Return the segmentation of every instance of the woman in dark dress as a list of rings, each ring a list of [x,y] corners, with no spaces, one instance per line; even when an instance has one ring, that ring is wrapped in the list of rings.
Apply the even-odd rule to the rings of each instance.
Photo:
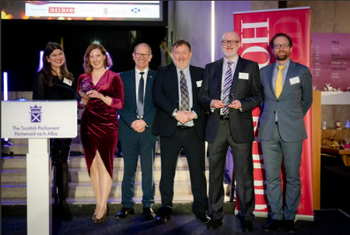
[[[60,44],[53,42],[49,42],[44,49],[43,60],[43,67],[36,75],[34,79],[33,90],[33,100],[74,100],[76,87],[75,85],[73,76],[67,69],[65,57],[63,50]],[[64,220],[72,221],[72,215],[69,210],[66,200],[67,196],[69,176],[69,171],[68,166],[72,139],[50,139],[50,155],[53,166],[55,166],[56,174],[55,180],[58,188],[59,202],[60,209]]]
[[[116,73],[107,69],[112,66],[112,62],[105,49],[101,44],[92,44],[87,49],[84,56],[84,67],[85,73],[79,76],[78,80],[77,89],[85,108],[82,115],[81,126],[81,136],[87,167],[91,180],[96,200],[96,206],[95,211],[92,217],[93,223],[102,223],[106,220],[107,210],[107,201],[112,187],[113,171],[113,163],[118,141],[118,131],[119,127],[117,115],[117,109],[121,109],[124,104],[124,100],[123,85],[120,76]]]

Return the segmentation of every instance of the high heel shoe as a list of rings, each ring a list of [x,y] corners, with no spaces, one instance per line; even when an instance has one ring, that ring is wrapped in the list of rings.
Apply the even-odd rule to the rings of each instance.
[[[94,214],[91,216],[91,220],[97,219],[96,218],[96,214]],[[106,209],[107,207],[107,213],[106,214],[108,215],[109,210],[108,203]]]
[[[103,215],[100,219],[96,218],[93,220],[93,223],[95,224],[104,223],[106,221],[107,211],[107,207]]]
[[[93,215],[91,216],[91,220],[95,220],[96,218],[96,209],[98,208],[96,208]]]

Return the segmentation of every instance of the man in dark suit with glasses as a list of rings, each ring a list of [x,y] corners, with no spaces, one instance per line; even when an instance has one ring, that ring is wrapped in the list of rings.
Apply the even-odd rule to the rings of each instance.
[[[237,52],[241,44],[239,34],[233,31],[228,31],[223,35],[221,44],[224,58],[206,65],[203,80],[203,84],[200,93],[200,102],[205,110],[209,113],[206,127],[205,140],[208,141],[210,174],[209,181],[209,214],[212,218],[210,223],[208,223],[208,229],[215,229],[223,224],[223,208],[224,196],[223,181],[227,151],[230,147],[233,158],[234,166],[234,177],[236,181],[237,193],[240,207],[241,231],[253,231],[252,221],[254,218],[255,199],[253,173],[252,144],[255,138],[253,128],[252,109],[258,106],[262,100],[262,88],[260,80],[258,63],[244,59],[237,54]]]

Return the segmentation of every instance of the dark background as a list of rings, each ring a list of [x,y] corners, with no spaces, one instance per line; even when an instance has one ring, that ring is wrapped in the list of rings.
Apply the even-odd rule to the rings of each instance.
[[[109,69],[118,73],[134,68],[134,62],[132,58],[133,49],[136,44],[142,42],[148,43],[152,49],[153,58],[150,64],[151,69],[156,70],[161,63],[161,50],[160,52],[161,41],[165,41],[167,33],[167,21],[157,22],[128,22],[106,21],[92,22],[82,21],[57,21],[35,20],[2,20],[1,25],[1,56],[2,54],[1,66],[2,72],[8,72],[8,91],[31,91],[34,77],[39,65],[40,51],[44,49],[48,41],[60,43],[63,37],[63,45],[68,69],[74,76],[76,80],[80,74],[84,73],[83,66],[83,58],[85,51],[89,45],[96,41],[103,45],[109,53],[113,62],[113,66]],[[163,19],[167,19],[167,6],[163,6]]]

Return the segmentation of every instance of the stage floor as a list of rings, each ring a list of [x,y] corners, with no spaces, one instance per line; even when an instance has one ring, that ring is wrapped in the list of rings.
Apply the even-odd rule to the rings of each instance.
[[[90,219],[90,214],[80,215],[75,215],[71,222],[62,221],[59,216],[53,216],[52,226],[52,235],[78,235],[101,234],[106,235],[111,234],[116,235],[129,235],[133,234],[152,235],[158,234],[165,235],[214,234],[228,234],[241,233],[240,227],[240,223],[237,217],[232,214],[225,214],[223,226],[213,231],[207,230],[206,226],[198,220],[190,213],[174,213],[169,221],[165,224],[157,225],[152,221],[147,221],[140,212],[126,219],[117,221],[114,217],[114,213],[110,212],[105,223],[97,225],[93,224]],[[314,212],[315,216],[315,221],[296,221],[298,229],[297,234],[334,234],[341,235],[349,234],[350,216],[339,210],[319,210]],[[2,235],[23,235],[27,234],[27,220],[25,215],[20,216],[2,216]],[[260,229],[268,221],[263,218],[256,218],[253,222],[254,230],[248,234],[267,234]],[[275,235],[282,234],[286,234],[282,227],[273,233]]]

